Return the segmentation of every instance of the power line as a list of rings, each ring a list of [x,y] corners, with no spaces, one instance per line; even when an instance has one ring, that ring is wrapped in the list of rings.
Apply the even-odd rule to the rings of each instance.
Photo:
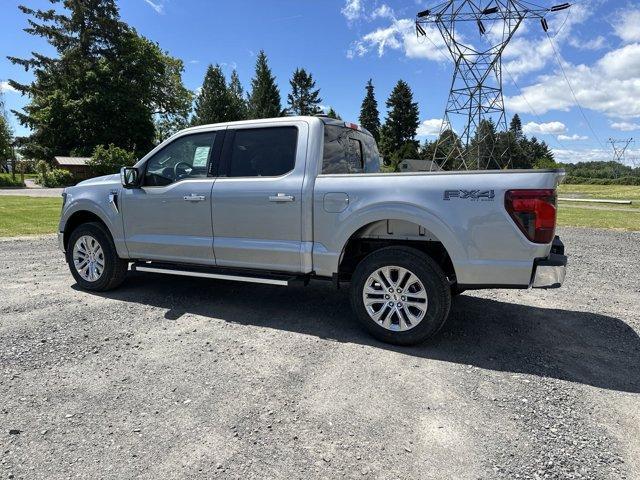
[[[514,78],[503,64],[503,68],[516,88],[520,93],[525,102],[539,123],[544,123],[543,119],[539,115],[529,101],[525,95],[523,90],[519,86],[516,82]],[[554,140],[561,148],[568,149],[568,147],[563,143],[555,135],[551,135]]]
[[[602,149],[605,150],[604,144],[602,142],[599,138],[588,119],[581,105],[578,100],[574,90],[569,80],[565,70],[562,63],[560,55],[557,51],[554,43],[548,32],[545,32],[550,43],[555,56],[557,62],[559,66],[567,84],[570,90],[574,100],[583,118],[587,124],[590,130],[594,137],[597,141]]]

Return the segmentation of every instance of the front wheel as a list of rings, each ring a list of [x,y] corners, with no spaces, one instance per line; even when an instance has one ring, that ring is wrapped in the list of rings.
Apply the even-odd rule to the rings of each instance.
[[[451,293],[449,283],[441,268],[428,256],[417,250],[405,247],[388,247],[373,252],[360,262],[352,277],[350,294],[352,307],[361,325],[375,337],[384,342],[400,345],[409,345],[422,342],[436,334],[448,318],[451,302]]]
[[[109,232],[99,223],[92,222],[80,225],[71,233],[66,250],[67,263],[76,281],[81,288],[92,291],[104,291],[116,288],[124,281],[128,268],[128,262],[119,258]]]

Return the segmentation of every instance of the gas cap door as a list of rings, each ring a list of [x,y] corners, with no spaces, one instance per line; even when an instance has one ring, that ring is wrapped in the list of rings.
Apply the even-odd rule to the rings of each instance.
[[[349,203],[349,197],[347,193],[337,192],[331,192],[324,195],[323,203],[323,207],[326,212],[331,213],[340,213],[344,211],[347,207]]]

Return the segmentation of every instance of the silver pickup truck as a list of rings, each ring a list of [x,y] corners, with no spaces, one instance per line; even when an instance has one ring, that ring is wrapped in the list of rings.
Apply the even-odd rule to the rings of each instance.
[[[84,289],[98,291],[118,287],[129,270],[286,286],[292,282],[325,279],[350,284],[350,299],[357,320],[373,335],[383,341],[406,345],[420,342],[437,333],[448,317],[452,296],[469,289],[559,287],[564,280],[567,260],[556,232],[556,188],[565,173],[555,170],[398,173],[379,173],[380,158],[373,136],[359,126],[322,117],[290,117],[201,126],[181,131],[117,175],[95,178],[65,189],[58,239],[76,282]]]

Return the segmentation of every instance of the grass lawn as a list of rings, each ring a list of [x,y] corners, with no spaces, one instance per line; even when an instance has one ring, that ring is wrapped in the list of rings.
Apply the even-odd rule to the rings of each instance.
[[[640,186],[616,185],[582,185],[564,184],[559,187],[558,194],[563,197],[578,198],[613,199],[614,200],[632,200],[636,207],[640,207]]]
[[[559,201],[558,220],[558,225],[571,226],[605,228],[613,228],[640,231],[640,186],[606,185],[560,185],[559,190],[559,196],[565,197],[625,200],[631,200],[633,205],[599,204],[590,204]]]
[[[61,210],[62,198],[41,198],[21,196],[0,196],[0,237],[5,237],[56,233]]]

